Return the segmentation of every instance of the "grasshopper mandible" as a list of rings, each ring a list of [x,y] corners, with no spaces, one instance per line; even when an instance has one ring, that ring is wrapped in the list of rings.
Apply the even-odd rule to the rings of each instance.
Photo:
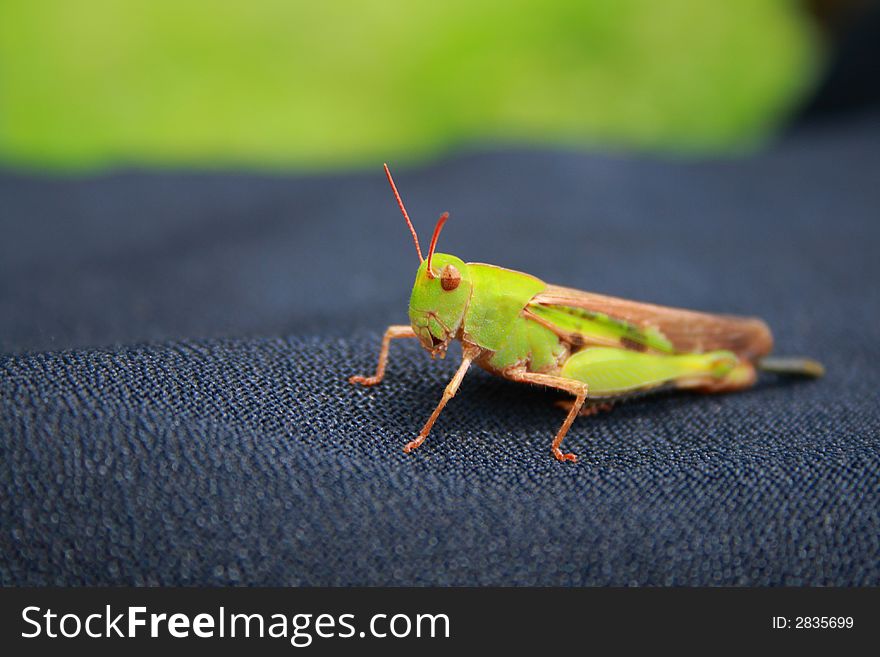
[[[384,378],[390,342],[399,338],[416,338],[432,356],[443,358],[452,339],[462,342],[462,362],[418,436],[403,447],[408,454],[423,443],[442,410],[455,394],[471,363],[508,380],[554,388],[572,395],[574,400],[560,403],[569,411],[550,448],[557,460],[576,462],[577,456],[561,451],[561,444],[576,417],[610,409],[612,402],[648,392],[674,388],[710,393],[732,392],[753,386],[757,369],[815,377],[823,375],[823,365],[806,358],[766,358],[774,343],[768,326],[761,319],[711,314],[632,301],[549,284],[529,274],[482,263],[466,263],[454,256],[435,252],[438,237],[449,215],[445,212],[436,223],[427,256],[423,258],[418,237],[386,164],[385,173],[413,239],[420,262],[409,304],[410,325],[392,325],[385,331],[374,376],[352,376],[348,381],[372,387]]]

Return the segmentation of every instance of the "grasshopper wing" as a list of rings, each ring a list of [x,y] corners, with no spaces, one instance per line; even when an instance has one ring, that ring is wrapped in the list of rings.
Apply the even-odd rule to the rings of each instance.
[[[575,348],[589,344],[615,346],[622,346],[629,349],[670,353],[699,353],[717,350],[729,350],[746,359],[753,361],[769,353],[773,343],[771,332],[765,323],[759,319],[706,313],[639,302],[552,285],[548,285],[544,290],[533,297],[525,309],[526,316],[545,325]]]

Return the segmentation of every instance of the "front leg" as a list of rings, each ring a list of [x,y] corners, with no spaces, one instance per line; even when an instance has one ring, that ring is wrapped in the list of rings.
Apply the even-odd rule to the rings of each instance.
[[[577,462],[577,456],[572,453],[563,453],[560,448],[562,442],[574,420],[580,412],[588,396],[589,389],[586,383],[558,376],[526,372],[516,372],[506,375],[512,380],[542,385],[566,391],[576,396],[571,404],[568,414],[562,426],[556,434],[551,447],[551,451],[557,460],[564,461]]]
[[[475,347],[463,346],[462,351],[463,355],[461,364],[450,382],[445,389],[441,400],[416,438],[405,445],[404,452],[409,453],[421,445],[426,438],[436,420],[448,401],[455,395],[463,378],[474,359],[480,355],[480,349]]]
[[[390,342],[392,339],[405,338],[413,338],[417,337],[411,326],[407,325],[392,325],[387,328],[382,341],[377,368],[375,374],[370,377],[356,375],[349,377],[349,382],[353,384],[361,384],[365,386],[372,386],[381,382],[383,378],[388,357]]]

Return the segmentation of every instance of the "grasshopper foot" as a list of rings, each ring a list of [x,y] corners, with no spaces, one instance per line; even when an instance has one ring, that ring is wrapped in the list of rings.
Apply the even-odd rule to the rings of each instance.
[[[406,453],[410,453],[421,445],[425,440],[427,436],[420,434],[417,438],[409,442],[404,446],[403,451]]]
[[[582,417],[595,415],[601,412],[607,412],[613,409],[613,402],[607,402],[605,403],[598,403],[585,406],[579,411],[578,415]],[[570,412],[574,402],[567,400],[558,400],[553,403],[557,407]]]
[[[349,383],[354,384],[360,384],[364,386],[372,386],[376,385],[382,381],[381,377],[372,376],[368,377],[360,375],[355,375],[348,378]]]
[[[555,458],[561,462],[567,462],[577,463],[578,458],[575,454],[571,453],[564,453],[557,447],[552,449],[552,452]]]

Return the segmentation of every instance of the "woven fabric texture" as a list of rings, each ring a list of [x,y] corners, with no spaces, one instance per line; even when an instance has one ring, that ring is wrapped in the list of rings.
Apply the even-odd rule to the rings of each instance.
[[[763,316],[774,330],[778,353],[815,355],[828,366],[825,379],[807,382],[764,376],[755,389],[725,397],[667,394],[621,405],[608,414],[577,420],[564,445],[582,458],[578,464],[558,464],[549,454],[550,441],[563,418],[554,393],[470,372],[423,447],[409,456],[400,450],[429,415],[455,368],[458,352],[434,363],[411,340],[393,344],[386,382],[372,390],[349,386],[347,376],[372,371],[384,325],[403,322],[417,256],[380,171],[308,176],[128,172],[65,180],[5,171],[0,183],[0,584],[486,585],[880,585],[880,302],[877,295],[880,122],[872,117],[798,132],[764,153],[741,159],[683,162],[561,152],[517,151],[464,154],[427,167],[396,170],[398,184],[425,242],[437,214],[451,211],[439,250],[534,273],[550,282],[665,304]]]

